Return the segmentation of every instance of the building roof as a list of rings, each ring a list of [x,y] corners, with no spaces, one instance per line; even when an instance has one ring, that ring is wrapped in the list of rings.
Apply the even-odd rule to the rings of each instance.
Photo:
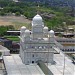
[[[10,30],[6,32],[12,33],[10,32],[20,32],[20,30]]]
[[[37,64],[33,64],[27,65],[23,64],[21,59],[18,54],[14,54],[11,56],[6,56],[2,57],[4,58],[4,61],[7,72],[8,75],[45,75],[42,71]]]
[[[18,54],[14,54],[11,56],[4,56],[4,58],[3,56],[5,65],[8,75],[45,75],[42,71],[37,64],[33,64],[27,65],[23,64],[21,59]],[[64,56],[61,52],[61,54],[54,54],[54,58],[55,64],[51,65],[51,63],[47,63],[49,64],[46,63],[46,64],[48,67],[53,74],[54,75],[62,75],[63,74],[63,70],[64,70],[64,74],[67,75],[75,75],[75,66],[69,58],[65,56],[65,70],[64,67]]]

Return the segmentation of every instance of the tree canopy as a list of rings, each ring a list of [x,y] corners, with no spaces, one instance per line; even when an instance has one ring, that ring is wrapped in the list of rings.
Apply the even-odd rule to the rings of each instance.
[[[22,1],[20,2],[16,2],[18,3],[11,1],[13,0],[5,0],[7,1],[3,0],[0,0],[0,7],[3,9],[0,9],[0,15],[2,15],[3,16],[9,14],[7,13],[12,13],[10,14],[15,13],[16,16],[24,15],[25,16],[29,19],[32,19],[34,15],[35,16],[37,13],[38,10],[39,12],[39,13],[44,19],[45,23],[49,28],[54,27],[52,28],[62,25],[63,20],[64,21],[68,23],[66,24],[71,24],[71,22],[72,22],[74,18],[73,13],[74,15],[75,10],[72,10],[71,7],[66,6],[62,6],[58,7],[60,6],[55,6],[56,4],[53,6],[51,6],[47,3],[39,3],[39,7],[40,6],[38,9],[38,3],[36,2],[27,2],[29,1],[25,2],[27,1],[23,2]],[[58,2],[58,0],[53,0],[56,1],[57,1],[57,3],[60,3],[60,1]]]

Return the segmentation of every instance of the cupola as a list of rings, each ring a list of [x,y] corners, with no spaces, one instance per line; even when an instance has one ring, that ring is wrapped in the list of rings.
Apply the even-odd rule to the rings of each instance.
[[[27,30],[25,30],[25,37],[30,36],[30,32],[27,28]]]
[[[25,32],[26,28],[27,27],[23,26],[21,28],[21,32]]]
[[[51,30],[49,32],[50,37],[54,37],[54,32],[55,31]]]
[[[43,31],[44,33],[48,33],[48,27],[46,25],[43,29]]]

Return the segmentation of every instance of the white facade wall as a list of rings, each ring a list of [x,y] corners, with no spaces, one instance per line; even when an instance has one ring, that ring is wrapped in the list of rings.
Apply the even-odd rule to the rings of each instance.
[[[39,52],[41,53],[37,52],[39,53],[28,52],[26,53],[25,51],[24,56],[24,62],[25,64],[36,63],[41,60],[42,61],[45,63],[49,62],[47,63],[53,63],[53,52],[50,53],[46,52],[48,53],[44,52],[44,53]]]
[[[53,63],[53,59],[54,49],[51,47],[54,46],[54,31],[51,30],[51,32],[47,30],[49,29],[46,27],[45,28],[42,20],[42,17],[40,15],[36,15],[33,19],[32,24],[32,30],[30,31],[26,29],[24,35],[24,37],[21,37],[22,35],[19,37],[21,38],[20,43],[20,55],[23,62],[25,64],[37,63],[39,60],[43,61],[45,63]],[[43,36],[46,34],[47,37]],[[23,29],[26,27],[22,27]],[[47,36],[50,35],[49,37]],[[45,30],[46,28],[46,32]]]

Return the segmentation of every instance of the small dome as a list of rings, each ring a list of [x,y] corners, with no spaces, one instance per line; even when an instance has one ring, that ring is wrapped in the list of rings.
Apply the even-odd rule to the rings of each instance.
[[[54,34],[54,31],[52,30],[51,29],[49,33],[51,34]]]
[[[54,37],[54,32],[55,31],[51,30],[49,32],[50,37]]]
[[[33,21],[42,21],[42,17],[41,16],[37,14],[33,19]]]
[[[45,26],[43,29],[44,32],[48,32],[48,27]]]
[[[27,28],[27,30],[25,30],[25,36],[30,36],[30,32]]]
[[[24,32],[26,29],[25,25],[24,27],[23,25],[21,28],[21,32],[22,30]]]
[[[25,29],[25,33],[29,33],[31,32],[27,29],[26,31]]]
[[[48,30],[48,27],[44,26],[46,27],[43,28]]]
[[[22,26],[21,29],[26,29],[26,27],[24,26]]]

